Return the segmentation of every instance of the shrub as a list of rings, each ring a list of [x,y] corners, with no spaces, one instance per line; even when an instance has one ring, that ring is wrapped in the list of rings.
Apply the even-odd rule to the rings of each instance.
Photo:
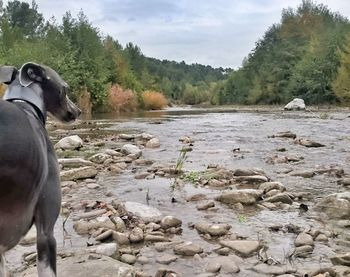
[[[163,94],[159,92],[153,91],[144,91],[142,95],[144,108],[147,110],[154,110],[163,109],[167,104],[167,100]]]
[[[124,112],[133,111],[136,109],[137,105],[135,95],[131,89],[124,90],[121,86],[117,85],[113,85],[109,90],[108,100],[111,110],[115,112]]]

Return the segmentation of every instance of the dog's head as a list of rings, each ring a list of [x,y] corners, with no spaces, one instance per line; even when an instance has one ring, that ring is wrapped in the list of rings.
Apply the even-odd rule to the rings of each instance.
[[[60,77],[58,73],[49,67],[33,63],[25,63],[18,71],[16,68],[9,66],[4,66],[0,67],[0,81],[8,85],[11,92],[11,87],[13,87],[12,91],[16,91],[15,98],[20,99],[22,98],[35,105],[39,106],[41,104],[33,103],[42,101],[45,111],[49,112],[52,116],[63,122],[70,122],[76,119],[81,113],[80,109],[68,98],[69,88],[68,84]],[[17,88],[28,88],[36,92],[31,97],[34,99],[29,99],[27,95],[24,94],[31,90],[21,89]],[[39,100],[35,98],[39,96]]]

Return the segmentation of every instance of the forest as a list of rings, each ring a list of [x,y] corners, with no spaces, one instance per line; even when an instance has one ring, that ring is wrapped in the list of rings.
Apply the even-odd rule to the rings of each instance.
[[[73,99],[78,102],[85,112],[98,111],[118,111],[161,108],[168,104],[188,104],[193,105],[203,103],[214,105],[235,104],[283,104],[296,97],[303,98],[307,104],[323,104],[350,105],[350,24],[347,18],[332,12],[324,5],[305,0],[295,9],[289,8],[283,9],[280,23],[273,24],[256,43],[255,47],[242,62],[241,67],[234,70],[230,68],[214,68],[208,65],[194,64],[189,65],[184,62],[161,60],[145,56],[140,47],[131,42],[121,46],[117,38],[102,34],[81,11],[75,18],[68,11],[59,22],[54,18],[46,20],[40,12],[40,8],[34,1],[30,4],[15,0],[2,7],[1,0],[0,43],[0,64],[20,66],[27,61],[31,61],[48,65],[60,73],[70,86]]]

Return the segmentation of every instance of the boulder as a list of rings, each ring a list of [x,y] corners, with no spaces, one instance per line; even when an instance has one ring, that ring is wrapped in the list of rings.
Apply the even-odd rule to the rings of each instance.
[[[124,206],[126,211],[138,217],[147,223],[150,222],[157,222],[161,220],[162,213],[157,209],[153,207],[145,205],[140,203],[128,201],[129,202],[125,202]]]
[[[131,144],[126,144],[121,148],[121,152],[126,155],[132,155],[136,157],[140,157],[142,155],[142,151],[136,146]]]
[[[61,140],[54,145],[55,149],[70,150],[75,150],[80,149],[83,145],[83,141],[79,136],[75,135],[71,136],[69,136],[61,139]]]
[[[97,174],[98,172],[96,168],[92,166],[85,166],[87,167],[82,167],[68,170],[64,171],[61,171],[60,174],[61,181],[71,181],[81,179],[94,178]]]
[[[319,212],[322,212],[329,216],[330,218],[335,219],[349,219],[350,217],[350,190],[345,192],[332,194],[327,196],[315,205],[314,209]]]
[[[304,100],[299,98],[294,98],[293,100],[286,105],[285,104],[284,110],[305,110],[306,108]]]
[[[250,205],[255,204],[258,200],[263,195],[263,191],[261,190],[247,189],[241,189],[243,190],[238,190],[230,192],[226,192],[217,197],[216,196],[216,200],[227,204],[232,204],[241,203],[244,205]]]

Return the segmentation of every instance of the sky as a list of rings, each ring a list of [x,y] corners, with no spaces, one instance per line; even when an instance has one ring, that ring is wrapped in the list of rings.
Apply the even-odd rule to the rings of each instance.
[[[257,40],[263,36],[268,27],[280,22],[282,9],[290,7],[295,8],[300,4],[302,0],[152,0],[36,0],[39,12],[47,19],[54,16],[59,23],[66,11],[70,11],[74,17],[82,10],[92,24],[99,29],[102,35],[110,35],[119,41],[122,45],[131,42],[139,46],[144,56],[190,63],[198,63],[215,67],[222,67],[237,68],[241,66],[243,58],[247,56],[254,47]],[[314,2],[328,6],[332,11],[337,12],[350,19],[350,0],[318,0]],[[31,0],[25,1],[31,4]]]

